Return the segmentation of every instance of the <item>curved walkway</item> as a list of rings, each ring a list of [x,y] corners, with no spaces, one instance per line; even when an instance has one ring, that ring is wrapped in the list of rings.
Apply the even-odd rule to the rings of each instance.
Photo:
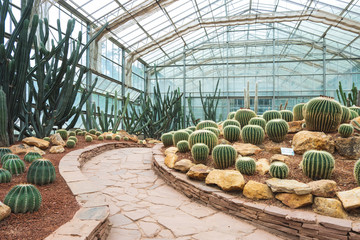
[[[219,239],[223,240],[232,239],[249,239],[274,240],[279,238],[238,219],[193,201],[169,186],[151,170],[152,150],[148,148],[123,148],[105,152],[93,158],[82,166],[82,172],[91,181],[101,188],[102,193],[92,197],[109,204],[110,212],[109,220],[112,226],[108,240],[145,239]]]

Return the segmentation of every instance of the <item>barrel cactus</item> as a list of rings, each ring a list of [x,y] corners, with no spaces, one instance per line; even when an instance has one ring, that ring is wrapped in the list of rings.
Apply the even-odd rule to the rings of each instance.
[[[187,128],[183,130],[185,131],[190,135],[193,131],[190,129]]]
[[[7,183],[11,181],[12,177],[11,173],[7,170],[2,168],[0,168],[0,183]]]
[[[289,172],[289,168],[288,167],[284,162],[276,161],[272,163],[271,163],[270,167],[269,172],[272,177],[277,178],[283,179],[287,177]]]
[[[303,112],[303,106],[306,104],[302,103],[298,103],[300,104],[296,104],[293,108],[293,113],[294,119],[292,120],[296,121],[299,121],[304,119]]]
[[[265,133],[262,127],[257,125],[248,125],[243,128],[241,133],[241,137],[244,143],[250,143],[256,145],[260,144],[263,142],[265,135]]]
[[[104,140],[104,137],[103,136],[99,136],[97,140],[102,141]]]
[[[56,175],[54,166],[50,160],[44,159],[36,159],[30,166],[27,173],[27,181],[30,183],[37,185],[43,185],[47,184],[52,183],[55,181]]]
[[[71,136],[67,139],[70,140],[71,140],[75,141],[76,144],[78,142],[78,138],[77,140],[76,136]]]
[[[214,133],[210,131],[206,130],[197,130],[190,134],[190,135],[188,140],[190,148],[192,149],[192,146],[197,143],[202,143],[206,144],[209,148],[210,153],[211,152],[213,148],[217,145],[218,139]]]
[[[186,140],[187,141],[189,137],[189,133],[183,130],[178,130],[180,131],[176,131],[173,135],[173,144],[176,146],[178,142],[182,140]]]
[[[303,119],[305,119],[306,113],[306,111],[307,103],[305,103],[302,108],[302,111]]]
[[[227,115],[227,119],[234,119],[236,112],[231,112]]]
[[[281,119],[282,117],[280,112],[275,110],[267,110],[269,111],[265,111],[263,114],[263,117],[267,123],[268,122],[271,120],[276,119]]]
[[[20,159],[20,157],[18,155],[10,153],[6,154],[1,157],[1,164],[4,164],[5,161],[9,159]]]
[[[16,175],[18,175],[24,172],[25,170],[25,162],[20,159],[15,158],[13,159],[9,159],[4,162],[3,167],[3,168],[8,170],[11,174]]]
[[[235,161],[237,157],[237,152],[235,148],[233,146],[229,145],[224,145],[223,144],[215,146],[212,152],[212,156],[215,164],[218,168],[223,169],[227,168],[233,165],[234,165]]]
[[[39,159],[43,157],[37,152],[28,152],[24,157],[24,159],[25,161],[30,163],[37,159]]]
[[[233,125],[228,125],[223,129],[223,133],[224,137],[226,140],[231,142],[238,141],[240,137],[241,130],[240,127]]]
[[[256,163],[254,159],[250,157],[240,157],[236,159],[235,165],[236,169],[241,173],[247,175],[252,175],[255,173],[256,167]]]
[[[357,112],[357,113],[360,117],[360,107],[355,106],[351,106],[350,108],[349,106],[349,109],[354,111]]]
[[[74,148],[76,146],[76,142],[73,140],[69,140],[71,139],[67,140],[66,145],[68,148]]]
[[[100,136],[102,133],[100,131],[96,131],[95,134],[96,136]]]
[[[112,140],[113,138],[111,134],[109,134],[105,136],[105,139],[108,140]]]
[[[68,137],[68,131],[64,129],[60,129],[55,132],[58,133],[59,133],[61,137],[64,141],[66,141]]]
[[[265,129],[269,139],[275,142],[283,142],[288,132],[288,125],[286,121],[282,119],[274,119],[267,122]]]
[[[122,139],[125,141],[129,141],[129,137],[126,136]]]
[[[196,130],[200,130],[206,127],[211,127],[218,128],[218,126],[214,121],[210,120],[205,120],[200,122],[199,122],[196,127]]]
[[[48,137],[44,137],[43,140],[50,142],[50,138]]]
[[[69,131],[68,134],[69,138],[71,136],[76,136],[76,132],[74,131]]]
[[[350,119],[350,109],[344,106],[342,106],[342,110],[341,123],[347,123]]]
[[[39,191],[34,185],[28,184],[19,184],[14,187],[9,191],[5,197],[4,202],[4,204],[8,205],[13,213],[24,213],[37,211],[40,207],[42,199]]]
[[[350,116],[349,120],[351,120],[357,117],[359,117],[359,114],[355,111],[350,109]]]
[[[117,134],[114,138],[114,140],[119,141],[121,140],[121,137],[118,135]]]
[[[283,119],[287,122],[292,122],[294,118],[293,112],[289,110],[281,110],[280,112],[282,120]]]
[[[325,179],[326,179],[330,178],[333,171],[335,167],[335,161],[332,155],[326,151],[310,150],[306,152],[305,152],[303,156],[303,158],[301,164],[303,172],[306,176],[314,180]]]
[[[264,131],[265,129],[266,123],[265,119],[264,119],[261,117],[255,117],[253,118],[249,121],[249,125],[257,125],[263,128]]]
[[[96,129],[91,129],[90,128],[89,133],[95,135],[97,131]]]
[[[164,146],[167,147],[172,146],[173,144],[173,134],[169,133],[165,133],[161,136],[161,140]]]
[[[308,130],[319,131],[327,133],[336,131],[341,122],[342,112],[342,107],[338,102],[333,99],[328,98],[324,97],[318,97],[314,98],[307,103],[306,108],[305,120],[306,124]]]
[[[354,176],[356,181],[359,186],[360,186],[360,159],[355,163],[354,168]]]
[[[189,129],[194,132],[196,129],[196,127],[194,126],[190,126],[186,128]]]
[[[342,138],[346,138],[350,137],[353,133],[354,131],[354,127],[350,124],[341,124],[338,129],[338,133],[340,134]]]
[[[225,120],[222,124],[223,128],[227,127],[225,126],[233,125],[239,127],[241,127],[239,122],[237,120],[231,119],[227,119],[229,120]]]
[[[212,127],[206,127],[202,129],[204,130],[208,130],[212,132],[218,137],[219,137],[220,133],[220,129]]]
[[[202,143],[195,143],[191,148],[191,152],[192,156],[195,161],[195,162],[202,163],[206,163],[207,157],[208,159],[209,153],[210,153],[209,148],[206,144]]]
[[[252,118],[257,117],[256,113],[253,111],[249,109],[241,109],[237,111],[234,118],[236,120],[239,122],[241,127],[243,127],[247,125]]]
[[[88,142],[92,142],[93,140],[93,138],[89,135],[88,134],[85,138],[85,141]]]
[[[12,152],[9,148],[5,147],[0,147],[0,157],[1,159],[3,155],[10,153],[12,153]]]
[[[184,153],[190,151],[190,149],[188,141],[184,140],[182,140],[177,143],[177,147],[179,151],[179,152]]]

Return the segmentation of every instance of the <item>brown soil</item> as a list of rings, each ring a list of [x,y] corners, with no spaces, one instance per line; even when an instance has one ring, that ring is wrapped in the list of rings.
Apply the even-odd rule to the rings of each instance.
[[[54,183],[42,186],[36,186],[42,194],[42,202],[39,211],[33,213],[17,214],[12,213],[9,217],[0,222],[0,239],[4,240],[7,239],[11,240],[20,239],[32,240],[43,239],[62,225],[71,220],[76,212],[80,208],[75,198],[72,194],[65,181],[59,173],[59,163],[63,156],[74,150],[81,149],[89,145],[94,144],[114,142],[120,142],[113,140],[107,140],[101,141],[95,140],[90,143],[85,141],[83,136],[77,136],[78,142],[75,148],[70,149],[65,147],[65,152],[60,154],[49,154],[47,149],[43,158],[51,160],[55,167],[56,171],[56,179]],[[13,175],[12,179],[10,183],[2,183],[0,190],[0,199],[3,200],[10,189],[14,186],[26,182],[26,171],[24,173],[18,176]],[[31,164],[26,162],[27,169]],[[23,159],[24,154],[20,154],[20,158]]]

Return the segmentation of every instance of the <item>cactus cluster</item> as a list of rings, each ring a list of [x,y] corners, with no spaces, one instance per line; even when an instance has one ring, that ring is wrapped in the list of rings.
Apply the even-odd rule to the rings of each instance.
[[[217,145],[218,139],[214,133],[210,131],[206,130],[197,130],[190,134],[190,135],[188,140],[190,148],[192,149],[192,146],[197,143],[203,143],[207,145],[209,149],[210,153],[211,152],[213,148]]]
[[[263,128],[264,131],[265,129],[266,123],[265,119],[264,119],[261,117],[255,117],[253,118],[249,121],[249,125],[257,125]]]
[[[269,111],[265,111],[263,114],[263,117],[267,123],[268,122],[271,120],[276,119],[282,119],[282,116],[280,112],[275,110],[267,110]]]
[[[265,129],[269,139],[275,142],[283,142],[288,132],[289,127],[286,121],[282,119],[274,119],[267,122]]]
[[[289,168],[288,167],[284,162],[276,161],[272,163],[271,163],[270,167],[269,172],[272,177],[277,178],[283,179],[287,177],[289,172]]]
[[[37,211],[40,207],[42,199],[41,195],[39,191],[34,185],[28,184],[19,184],[14,187],[9,191],[5,197],[4,202],[4,204],[8,205],[13,213],[24,213]]]
[[[343,123],[345,124],[341,124],[338,129],[338,133],[340,134],[342,138],[347,138],[351,136],[352,135],[354,131],[354,127],[350,124],[347,124]]]
[[[347,123],[350,119],[350,109],[344,106],[342,106],[342,110],[341,123]]]
[[[240,137],[241,131],[240,127],[233,125],[227,125],[223,130],[223,135],[226,140],[232,142],[238,141]]]
[[[184,140],[182,140],[177,143],[177,147],[179,151],[180,152],[182,153],[190,151],[190,149],[188,141]]]
[[[192,156],[195,161],[195,162],[200,163],[206,163],[207,157],[208,159],[209,153],[210,153],[209,148],[206,144],[202,143],[195,143],[191,148],[191,152]]]
[[[255,173],[256,167],[256,163],[254,159],[250,157],[240,157],[236,159],[235,165],[236,169],[241,173],[247,175],[252,175]]]
[[[239,122],[241,127],[243,127],[247,125],[251,119],[257,116],[255,112],[249,109],[241,109],[237,111],[234,118],[236,120]]]
[[[281,110],[280,112],[282,120],[283,119],[287,122],[292,122],[294,118],[293,112],[289,110]]]
[[[303,158],[301,164],[303,172],[306,176],[314,180],[325,179],[326,179],[330,178],[333,171],[335,167],[335,161],[332,155],[326,151],[310,150],[306,152],[305,152],[303,156]]]
[[[167,147],[172,146],[173,144],[173,134],[169,133],[165,133],[161,136],[161,140],[164,146]]]
[[[18,175],[24,172],[25,170],[25,162],[20,159],[13,158],[6,160],[3,164],[3,168],[8,170],[11,174],[16,175]]]
[[[178,130],[180,131],[176,131],[173,135],[173,145],[176,146],[178,142],[182,140],[186,140],[187,141],[189,137],[189,133],[183,130]]]
[[[254,125],[248,125],[243,128],[241,133],[241,137],[244,143],[250,143],[256,145],[260,144],[263,142],[265,135],[265,133],[261,126]]]
[[[27,173],[27,181],[34,184],[39,185],[43,185],[51,183],[55,181],[56,175],[54,166],[50,160],[44,159],[36,159],[30,166]]]
[[[11,181],[12,177],[11,173],[7,170],[2,168],[0,168],[0,183],[7,183]]]
[[[225,120],[222,124],[223,128],[227,127],[225,126],[233,125],[241,128],[240,124],[237,120],[231,119],[227,119],[229,120]]]
[[[76,142],[73,140],[69,139],[68,141],[67,139],[66,146],[69,148],[74,148],[76,146]]]
[[[25,161],[30,163],[37,159],[39,159],[43,157],[37,152],[28,152],[24,157],[24,159]]]
[[[7,161],[9,159],[20,159],[20,157],[18,155],[10,153],[6,154],[1,157],[1,164],[4,164],[6,160]]]
[[[299,121],[304,119],[303,112],[303,105],[304,107],[305,103],[298,103],[300,104],[296,104],[293,108],[293,113],[294,119],[292,120],[296,121]]]
[[[224,169],[234,165],[235,161],[237,157],[237,152],[235,148],[233,146],[229,145],[221,145],[223,144],[215,146],[212,152],[212,156],[215,164],[217,167],[217,168]]]

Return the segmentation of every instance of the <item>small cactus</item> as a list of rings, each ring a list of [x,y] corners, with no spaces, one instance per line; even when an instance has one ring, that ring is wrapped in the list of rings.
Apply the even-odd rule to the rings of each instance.
[[[360,186],[360,159],[357,161],[356,162],[354,166],[354,176],[356,181],[359,186]]]
[[[19,184],[21,185],[17,185],[10,190],[5,197],[4,202],[4,204],[8,205],[13,213],[21,213],[32,212],[37,211],[40,207],[42,199],[39,190],[34,186],[30,184]]]
[[[188,140],[190,148],[192,149],[192,146],[197,143],[202,143],[206,144],[209,148],[210,153],[211,152],[213,148],[217,145],[218,139],[214,133],[210,131],[206,130],[197,130],[190,134],[190,135]]]
[[[125,141],[129,141],[129,137],[126,136],[122,139]]]
[[[229,120],[225,120],[222,125],[223,125],[223,128],[225,128],[225,127],[230,125],[234,125],[241,128],[240,124],[237,120],[231,119],[227,119]]]
[[[189,129],[194,132],[196,129],[196,127],[194,126],[190,126],[186,128]]]
[[[95,134],[96,136],[100,136],[102,133],[100,131],[96,131]]]
[[[77,140],[76,136],[71,136],[67,139],[70,140],[71,140],[75,141],[76,144],[78,142],[78,138]]]
[[[7,170],[2,168],[0,168],[0,183],[7,183],[11,181],[12,177],[11,173]]]
[[[195,162],[202,163],[206,163],[206,161],[209,155],[209,149],[207,145],[203,143],[197,143],[192,146],[191,151],[192,157],[194,158]]]
[[[59,133],[61,137],[64,141],[66,141],[68,137],[68,131],[64,129],[60,129],[55,132],[58,133]]]
[[[255,173],[256,167],[256,163],[254,159],[250,157],[240,157],[236,159],[235,165],[236,169],[241,173],[247,175],[252,175]]]
[[[223,133],[224,137],[227,141],[234,142],[239,140],[241,131],[240,127],[238,127],[234,125],[228,125],[223,129]]]
[[[50,138],[48,137],[44,137],[43,140],[50,142]]]
[[[39,159],[43,157],[37,152],[28,152],[24,157],[24,159],[25,161],[30,163],[37,159]]]
[[[188,141],[184,140],[182,140],[177,143],[177,147],[179,151],[179,152],[184,153],[190,151],[190,149]]]
[[[108,140],[112,140],[112,138],[113,140],[112,135],[109,134],[105,136],[105,139]]]
[[[215,164],[218,168],[223,169],[227,168],[233,165],[234,165],[235,161],[237,157],[237,152],[233,146],[229,145],[217,145],[213,150],[212,152],[212,156]]]
[[[246,143],[250,143],[256,145],[260,144],[263,142],[265,135],[265,133],[262,127],[257,125],[248,125],[242,128],[241,137],[245,144]]]
[[[173,145],[175,145],[176,146],[178,142],[182,140],[186,140],[187,141],[189,137],[189,133],[183,130],[178,130],[180,131],[176,131],[172,136],[173,136]]]
[[[97,131],[95,130],[97,129],[91,129],[90,128],[89,133],[95,135]]]
[[[263,128],[264,132],[265,130],[266,123],[265,119],[264,119],[261,117],[255,117],[251,119],[250,118],[249,125],[257,125]]]
[[[166,148],[167,147],[174,145],[173,144],[173,135],[170,133],[165,133],[161,136],[161,140]],[[125,138],[124,139],[125,141]]]
[[[218,138],[220,134],[220,130],[218,128],[210,127],[206,127],[202,129],[204,130],[208,130],[212,132],[213,132]]]
[[[0,147],[0,157],[1,159],[3,155],[10,153],[12,153],[12,152],[9,148],[5,147]]]
[[[200,130],[206,127],[211,127],[218,128],[218,126],[214,121],[210,120],[205,120],[200,122],[199,122],[196,127],[196,130]]]
[[[83,131],[79,129],[78,130],[80,131],[76,131],[76,135],[78,136],[82,136],[83,135]]]
[[[274,161],[270,166],[269,172],[272,177],[274,178],[278,178],[283,179],[287,177],[289,172],[289,170],[288,166],[284,163],[279,161]]]
[[[341,124],[338,129],[338,133],[340,134],[342,138],[347,138],[351,136],[352,135],[354,131],[354,127],[350,124],[347,124],[343,123],[345,124]]]
[[[102,141],[104,140],[104,137],[103,136],[99,136],[97,140]]]
[[[117,135],[116,135],[114,139],[117,141],[120,141],[121,140],[121,136]]]
[[[341,123],[347,123],[350,119],[350,109],[344,106],[341,106],[343,111],[342,114],[341,119]]]
[[[73,140],[69,139],[68,141],[67,139],[66,146],[69,148],[74,148],[76,146],[76,142]]]
[[[1,164],[4,164],[5,161],[9,159],[20,159],[20,157],[18,155],[10,153],[6,154],[1,157]]]
[[[276,119],[282,119],[281,113],[279,111],[273,110],[267,110],[269,111],[265,111],[263,114],[263,117],[267,123],[268,122],[271,120]]]
[[[267,122],[265,129],[269,139],[275,142],[283,142],[288,132],[288,125],[286,121],[282,119],[274,119]]]
[[[303,106],[306,104],[304,103],[300,103],[298,104],[293,107],[293,111],[294,121],[299,121],[304,119],[303,112]]]
[[[357,113],[360,117],[360,107],[355,106],[351,106],[350,108],[349,106],[349,109],[354,111],[357,112]]]
[[[293,112],[289,110],[281,110],[280,112],[282,120],[283,119],[287,122],[292,122],[294,118]]]
[[[54,166],[50,160],[44,159],[36,159],[30,166],[27,173],[27,181],[34,184],[39,185],[43,185],[47,184],[52,183],[55,181],[56,175]]]
[[[249,109],[241,109],[237,111],[234,118],[236,120],[239,122],[241,127],[243,127],[247,125],[251,119],[257,116],[255,112]]]
[[[359,116],[359,114],[355,111],[350,109],[350,116],[349,120],[351,120]]]
[[[234,119],[236,112],[230,112],[227,117],[227,119]]]
[[[24,172],[25,170],[25,162],[20,159],[9,159],[5,161],[3,165],[3,168],[8,170],[12,175],[18,175]]]
[[[335,167],[335,161],[332,155],[329,153],[325,151],[309,150],[309,151],[305,152],[301,163],[303,172],[306,176],[314,180],[325,179],[326,179],[330,178],[333,171]]]
[[[88,142],[92,142],[93,140],[93,138],[89,135],[88,134],[85,138],[85,141]]]
[[[72,136],[76,136],[76,132],[74,131],[69,131],[68,135],[69,137]]]

